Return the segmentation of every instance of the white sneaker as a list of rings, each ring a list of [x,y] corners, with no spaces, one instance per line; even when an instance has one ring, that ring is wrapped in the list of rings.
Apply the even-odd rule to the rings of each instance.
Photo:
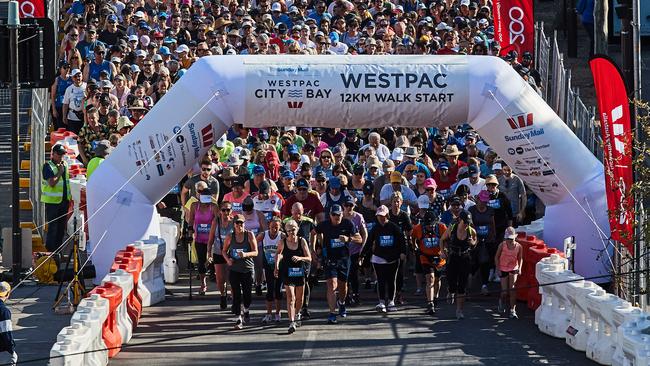
[[[291,334],[295,332],[297,327],[295,322],[291,322],[289,327],[288,330],[288,334]]]
[[[295,319],[295,323],[296,327],[300,327],[301,326],[302,314],[299,312],[297,312]]]
[[[270,314],[268,314],[264,316],[262,320],[262,324],[266,324],[265,325],[272,321],[272,315]]]
[[[381,313],[386,313],[386,307],[383,301],[379,303],[378,303],[375,308],[376,310],[377,311]]]
[[[275,322],[278,323],[281,321],[281,313],[276,313],[275,316]]]
[[[460,310],[456,310],[456,318],[459,320],[464,319],[464,315],[462,311]]]
[[[243,329],[243,320],[241,316],[238,316],[236,319],[235,325],[234,328],[239,330]]]
[[[390,312],[396,312],[398,310],[396,306],[395,305],[394,301],[390,301],[387,307],[387,311]]]

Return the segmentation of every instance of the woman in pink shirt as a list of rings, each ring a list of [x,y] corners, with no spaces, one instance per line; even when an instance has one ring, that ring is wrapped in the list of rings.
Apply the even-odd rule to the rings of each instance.
[[[232,182],[232,191],[224,195],[223,201],[227,201],[232,203],[232,208],[233,214],[243,214],[242,204],[245,199],[250,196],[249,194],[244,191],[244,180],[238,177],[231,180]]]
[[[501,289],[501,295],[499,301],[499,312],[504,311],[504,305],[509,299],[509,315],[512,320],[518,318],[515,308],[516,300],[516,293],[514,286],[521,269],[523,260],[522,247],[516,240],[517,233],[513,227],[509,227],[505,229],[504,239],[498,248],[495,257],[495,262],[496,268],[500,271]]]

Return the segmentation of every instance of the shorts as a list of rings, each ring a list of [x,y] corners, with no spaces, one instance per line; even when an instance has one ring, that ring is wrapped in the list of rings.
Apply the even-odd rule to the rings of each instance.
[[[512,274],[513,275],[517,275],[521,272],[517,270],[509,271],[503,271],[499,270],[499,274],[500,278],[505,278]]]
[[[212,256],[213,260],[213,264],[225,264],[227,263],[225,259],[221,254],[216,254],[214,252]]]
[[[423,265],[420,260],[416,260],[414,266],[414,273],[419,274],[427,273],[428,272],[424,272]]]
[[[434,266],[425,264],[422,264],[421,266],[422,268],[422,272],[420,273],[427,274],[434,274],[434,276],[439,278],[441,275],[442,273],[443,272]]]
[[[326,280],[332,278],[336,278],[341,281],[347,282],[348,277],[349,273],[349,257],[345,257],[337,259],[326,259],[323,268],[324,276]]]

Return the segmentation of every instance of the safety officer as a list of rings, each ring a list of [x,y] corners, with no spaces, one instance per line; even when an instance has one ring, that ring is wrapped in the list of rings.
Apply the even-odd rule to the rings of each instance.
[[[45,163],[42,170],[42,183],[41,202],[45,204],[46,219],[48,223],[48,227],[46,239],[46,247],[48,251],[55,251],[62,243],[66,227],[66,216],[71,195],[70,192],[69,171],[62,157],[66,154],[66,150],[61,144],[55,144],[52,149],[51,160]]]

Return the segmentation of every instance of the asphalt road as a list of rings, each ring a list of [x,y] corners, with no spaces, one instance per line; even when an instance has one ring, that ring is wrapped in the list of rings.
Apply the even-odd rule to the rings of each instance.
[[[250,323],[242,330],[233,330],[234,318],[229,312],[217,310],[218,296],[213,292],[204,297],[188,301],[186,289],[176,285],[175,295],[169,296],[163,304],[145,310],[137,331],[130,343],[109,364],[113,366],[140,365],[176,365],[261,364],[268,365],[307,362],[311,365],[349,364],[414,365],[593,365],[582,353],[573,351],[563,341],[539,333],[534,324],[534,313],[519,305],[520,320],[510,320],[496,312],[496,296],[477,296],[466,303],[465,320],[455,320],[453,305],[443,304],[434,318],[423,315],[422,301],[410,295],[408,304],[395,313],[383,315],[374,312],[375,296],[369,289],[362,292],[364,302],[361,306],[349,309],[349,316],[335,325],[326,324],[326,304],[324,300],[324,284],[316,289],[311,305],[312,319],[307,321],[292,335],[287,334],[288,321],[285,314],[283,321],[277,325],[262,326],[260,321],[264,313],[264,298],[254,296]]]

